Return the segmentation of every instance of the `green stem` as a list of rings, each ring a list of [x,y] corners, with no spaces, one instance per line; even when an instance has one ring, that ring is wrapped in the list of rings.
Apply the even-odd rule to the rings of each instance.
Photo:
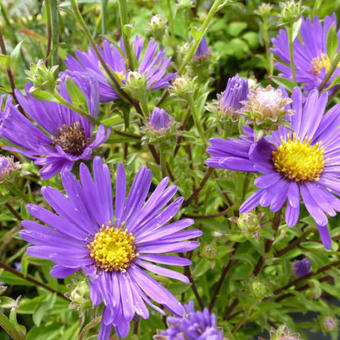
[[[123,39],[124,46],[128,61],[130,70],[133,71],[135,68],[134,58],[133,58],[128,34],[127,33],[126,27],[129,23],[128,16],[128,12],[126,0],[119,0],[119,8],[120,16],[121,28],[121,32]]]
[[[331,66],[329,70],[326,75],[326,76],[322,82],[319,87],[319,92],[321,92],[325,87],[327,83],[331,77],[338,66],[338,65],[340,61],[340,50],[336,55],[331,64]]]
[[[206,142],[204,132],[201,125],[200,126],[200,121],[198,115],[197,116],[196,106],[194,101],[194,97],[192,93],[190,93],[189,96],[189,102],[190,108],[195,125],[201,139],[205,149],[206,145]]]
[[[288,37],[289,47],[290,63],[291,73],[292,71],[293,83],[295,87],[297,85],[296,78],[294,61],[293,44],[293,24],[290,24],[288,27]]]
[[[106,9],[108,0],[101,0],[102,15],[101,26],[101,30],[102,34],[106,34]]]
[[[50,59],[51,59],[51,64],[54,65],[58,64],[58,50],[59,36],[58,29],[59,25],[58,21],[57,0],[47,0],[46,3],[48,2],[50,7],[50,18],[51,38],[51,49],[53,52]]]
[[[171,2],[173,0],[167,0],[168,11],[169,15],[168,19],[169,19],[170,36],[173,38],[175,36],[174,23],[173,12]]]
[[[167,176],[166,159],[166,154],[162,148],[160,148],[160,160],[161,170],[162,178],[166,177]]]

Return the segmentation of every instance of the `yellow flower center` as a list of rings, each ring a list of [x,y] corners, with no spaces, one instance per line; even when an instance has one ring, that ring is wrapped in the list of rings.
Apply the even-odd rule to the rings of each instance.
[[[125,80],[126,78],[124,72],[116,72],[116,74],[119,78],[121,80]]]
[[[325,69],[326,74],[330,69],[331,65],[331,61],[328,56],[329,55],[323,54],[321,54],[321,57],[317,57],[312,59],[311,63],[313,68],[313,73],[317,76],[319,76],[321,72],[322,68],[326,68]],[[340,63],[336,66],[339,67],[340,67]]]
[[[288,134],[286,142],[281,136],[281,143],[273,153],[273,162],[277,171],[282,174],[288,179],[296,182],[307,181],[318,181],[326,163],[330,159],[325,159],[324,156],[325,151],[321,145],[321,141],[311,146],[311,138],[306,137],[302,142],[299,137],[296,140],[295,132],[292,140]]]
[[[126,230],[112,226],[110,221],[110,226],[102,226],[101,230],[95,234],[93,241],[87,246],[90,250],[90,255],[95,261],[98,267],[107,271],[118,271],[125,272],[134,258],[139,255],[135,251],[134,238],[131,233],[129,235]]]

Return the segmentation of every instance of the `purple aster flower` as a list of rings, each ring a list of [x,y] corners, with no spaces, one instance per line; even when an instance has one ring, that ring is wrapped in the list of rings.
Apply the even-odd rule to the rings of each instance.
[[[218,103],[219,111],[223,112],[226,116],[230,117],[233,121],[237,119],[238,115],[237,113],[243,106],[242,102],[247,100],[248,95],[249,91],[248,86],[248,80],[240,77],[237,73],[237,75],[233,77],[228,79],[228,82],[225,90],[222,94],[217,96],[218,98]]]
[[[317,224],[322,241],[328,250],[331,246],[331,240],[327,226],[328,220],[326,215],[335,216],[336,211],[340,211],[340,201],[333,193],[340,195],[340,160],[339,156],[340,146],[340,132],[337,128],[340,123],[340,105],[335,105],[324,115],[328,98],[328,93],[322,93],[319,98],[317,89],[311,91],[304,103],[301,90],[297,87],[293,90],[292,99],[292,108],[295,113],[286,119],[291,123],[292,129],[281,127],[276,131],[256,143],[252,142],[250,129],[246,127],[247,137],[243,136],[239,139],[228,139],[214,138],[210,140],[211,144],[207,151],[215,157],[207,159],[207,165],[218,168],[260,173],[264,175],[255,179],[255,184],[259,189],[246,200],[240,208],[240,213],[249,212],[259,205],[268,206],[275,212],[280,210],[287,200],[287,205],[285,215],[286,223],[290,226],[295,226],[299,218],[300,204],[300,194],[306,208]]]
[[[195,222],[190,219],[184,219],[165,225],[176,215],[183,201],[182,197],[167,205],[178,189],[175,185],[167,188],[168,178],[164,178],[147,199],[152,180],[152,172],[144,167],[140,169],[134,180],[128,195],[126,195],[126,177],[123,165],[119,164],[117,169],[116,180],[115,211],[113,207],[110,173],[109,168],[96,156],[93,162],[93,178],[84,163],[80,163],[80,183],[69,171],[62,173],[62,180],[67,196],[52,187],[42,187],[42,195],[57,214],[55,214],[39,206],[28,204],[27,209],[32,215],[50,227],[31,221],[23,221],[24,230],[19,233],[24,240],[34,244],[26,250],[32,256],[51,260],[56,264],[51,271],[51,275],[57,278],[64,278],[79,270],[89,277],[90,295],[93,305],[99,305],[103,300],[104,308],[98,340],[108,340],[113,326],[120,337],[126,336],[129,331],[129,325],[135,314],[145,319],[150,316],[145,303],[164,315],[163,310],[153,304],[152,300],[168,309],[172,313],[180,316],[184,314],[184,308],[176,298],[145,271],[172,278],[188,283],[187,277],[173,270],[159,266],[159,264],[182,266],[187,266],[191,264],[190,260],[176,256],[164,255],[164,253],[192,251],[200,244],[195,241],[187,241],[202,234],[201,230],[183,230]]]
[[[21,92],[16,90],[16,95],[21,106],[34,122],[38,123],[38,127],[24,116],[12,102],[11,96],[7,99],[4,110],[0,114],[0,135],[17,147],[5,147],[4,149],[20,152],[26,156],[35,160],[35,164],[44,166],[40,171],[42,179],[48,179],[60,172],[71,170],[76,161],[91,159],[93,149],[105,141],[108,137],[110,132],[105,133],[104,125],[99,125],[95,138],[92,136],[94,124],[68,108],[60,104],[51,102],[43,102],[36,99],[29,93],[31,85],[26,85],[26,98]],[[89,115],[96,119],[99,109],[99,91],[97,82],[91,77],[75,72],[63,74],[70,75],[82,91],[86,99]],[[59,89],[60,95],[70,101],[63,77]]]
[[[154,132],[161,133],[168,131],[170,129],[172,121],[172,117],[169,116],[166,111],[157,107],[155,107],[152,112],[150,118],[149,122],[149,126]]]
[[[311,269],[311,265],[310,260],[306,257],[301,260],[296,262],[293,267],[293,272],[295,276],[300,277],[301,277],[309,273]]]
[[[204,308],[203,312],[194,310],[194,305],[193,301],[190,301],[189,304],[185,305],[186,311],[185,315],[181,317],[168,317],[167,321],[169,328],[161,333],[165,336],[167,340],[172,340],[223,340],[223,335],[222,331],[217,328],[216,321],[216,317],[214,313],[210,314],[208,308]]]
[[[293,49],[295,70],[297,82],[305,84],[304,86],[305,90],[309,91],[320,86],[330,68],[331,63],[327,51],[326,45],[328,32],[331,26],[337,27],[336,17],[335,13],[331,16],[326,16],[322,25],[317,15],[312,22],[310,18],[302,18],[302,24],[300,29],[301,39],[298,36],[293,43]],[[280,76],[292,80],[292,75],[290,67],[290,63],[288,37],[287,29],[281,29],[278,36],[271,40],[276,47],[271,50],[282,60],[275,63],[276,68],[281,72]],[[335,77],[340,75],[340,67],[337,67],[329,81],[326,83],[327,88]],[[337,34],[340,40],[340,29]]]
[[[171,57],[166,57],[166,53],[163,47],[158,51],[159,45],[152,39],[149,42],[144,53],[142,53],[144,43],[144,39],[137,36],[134,42],[134,47],[138,65],[135,71],[146,77],[149,90],[155,90],[168,87],[169,81],[175,77],[176,73],[171,73],[165,74],[169,65],[171,65]],[[118,99],[119,97],[102,71],[99,60],[92,47],[86,52],[82,52],[78,50],[75,52],[77,59],[70,55],[67,56],[65,63],[69,70],[74,70],[87,73],[95,77],[99,83],[100,93],[100,102],[112,101]],[[102,48],[97,46],[103,58],[108,65],[118,76],[124,85],[129,71],[128,66],[122,53],[125,55],[124,45],[121,38],[120,45],[120,50],[114,45],[105,40]]]

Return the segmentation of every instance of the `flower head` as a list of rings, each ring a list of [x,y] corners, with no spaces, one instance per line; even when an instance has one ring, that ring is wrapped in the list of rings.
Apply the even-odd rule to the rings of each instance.
[[[309,273],[311,269],[311,265],[310,260],[306,257],[305,257],[301,260],[296,262],[293,267],[293,272],[296,277],[301,277]]]
[[[327,54],[327,38],[330,27],[333,25],[335,29],[337,25],[335,12],[331,17],[326,16],[323,25],[316,15],[313,21],[309,18],[302,18],[302,24],[300,29],[301,39],[299,37],[295,38],[293,45],[294,63],[297,82],[304,84],[304,89],[309,91],[320,86],[330,68],[331,63],[330,58]],[[281,72],[280,76],[293,80],[290,65],[289,51],[288,36],[287,30],[282,29],[277,37],[272,40],[275,47],[271,50],[279,57],[280,61],[275,62],[276,68]],[[335,78],[340,75],[340,65],[339,65],[325,86],[328,87]],[[340,36],[340,29],[336,35]]]
[[[163,47],[158,51],[159,45],[152,39],[148,43],[144,53],[142,52],[144,45],[144,39],[137,36],[134,41],[133,45],[138,65],[135,71],[146,78],[148,90],[155,90],[168,87],[171,79],[175,77],[175,73],[169,73],[165,75],[168,66],[171,65],[171,58],[166,57],[166,53]],[[82,52],[77,49],[75,58],[69,54],[65,62],[68,69],[74,71],[85,72],[96,78],[99,84],[100,100],[102,102],[112,101],[118,99],[118,95],[111,85],[104,72],[101,68],[99,60],[92,47],[88,52]],[[125,52],[123,41],[121,40],[119,49],[114,45],[105,40],[102,49],[99,45],[98,48],[105,62],[117,75],[121,80],[124,86],[129,71],[128,66],[124,58]]]
[[[334,318],[330,316],[322,316],[320,322],[321,320],[321,326],[323,330],[327,332],[331,332],[337,329],[338,325],[338,321]]]
[[[43,179],[51,178],[59,172],[63,172],[72,168],[76,161],[91,159],[93,149],[105,141],[109,135],[109,130],[106,135],[104,125],[99,125],[95,139],[92,135],[94,124],[68,108],[60,104],[52,102],[43,102],[36,99],[30,94],[31,85],[26,85],[26,97],[20,92],[16,90],[16,96],[21,106],[33,121],[37,123],[38,127],[25,117],[12,102],[11,97],[7,99],[4,110],[0,113],[0,136],[17,146],[13,147],[5,147],[4,149],[20,152],[26,156],[35,160],[35,165],[44,165],[40,172]],[[91,77],[75,72],[70,72],[63,74],[71,76],[86,97],[89,115],[96,119],[99,109],[99,91],[97,81]],[[60,95],[69,100],[64,77],[61,82],[59,89]]]
[[[179,210],[183,200],[182,196],[167,206],[177,190],[176,186],[167,187],[168,179],[164,178],[147,199],[152,181],[151,171],[144,168],[140,169],[134,180],[129,193],[126,196],[126,174],[122,164],[118,164],[116,180],[115,211],[113,207],[110,173],[109,168],[96,156],[93,162],[93,178],[84,163],[80,164],[80,183],[71,172],[64,172],[61,177],[68,198],[52,187],[44,187],[41,193],[57,214],[51,212],[39,206],[29,204],[27,208],[32,215],[41,221],[44,225],[31,221],[22,221],[24,230],[19,233],[23,239],[34,244],[26,250],[32,256],[51,260],[56,264],[51,271],[51,275],[58,278],[64,278],[79,270],[89,277],[90,295],[93,305],[105,304],[98,340],[108,340],[113,326],[120,337],[128,335],[130,322],[136,314],[145,319],[149,318],[149,312],[145,304],[148,304],[162,314],[163,310],[153,304],[152,300],[168,309],[172,313],[181,317],[185,311],[179,301],[167,290],[145,271],[180,280],[188,284],[187,277],[173,270],[159,266],[161,264],[183,266],[191,265],[191,261],[185,258],[163,254],[174,252],[185,252],[195,249],[200,243],[189,240],[198,237],[203,233],[199,230],[184,230],[195,222],[188,218],[167,224]]]
[[[238,116],[239,111],[243,106],[242,102],[246,100],[249,92],[248,87],[248,80],[240,77],[237,73],[237,75],[233,77],[228,79],[228,82],[225,91],[220,95],[218,95],[218,110],[224,115],[234,121],[236,121]]]
[[[299,218],[300,202],[301,197],[307,210],[315,221],[318,227],[322,241],[328,250],[331,246],[331,238],[327,227],[328,221],[327,214],[335,217],[336,211],[340,211],[340,200],[334,194],[340,195],[340,186],[339,173],[340,163],[337,155],[340,150],[340,133],[337,128],[340,122],[340,105],[335,105],[324,115],[328,98],[328,93],[322,93],[319,98],[317,90],[311,91],[305,101],[300,89],[296,87],[293,91],[292,98],[292,107],[294,114],[286,118],[292,126],[292,130],[282,127],[254,144],[253,131],[249,128],[244,128],[248,136],[242,136],[238,139],[230,138],[226,140],[219,138],[210,139],[211,145],[206,151],[214,156],[206,161],[208,165],[217,168],[260,173],[264,176],[256,178],[255,184],[259,189],[246,200],[240,208],[240,213],[249,212],[259,205],[264,206],[270,206],[271,211],[278,212],[287,201],[285,216],[286,222],[289,226],[295,226]]]
[[[168,317],[167,321],[169,328],[161,334],[165,336],[165,339],[170,340],[184,339],[189,340],[223,340],[223,335],[222,331],[217,328],[216,322],[216,318],[215,314],[210,314],[208,308],[204,308],[203,312],[194,310],[194,305],[193,301],[190,301],[189,304],[185,305],[186,310],[186,314],[181,317]]]

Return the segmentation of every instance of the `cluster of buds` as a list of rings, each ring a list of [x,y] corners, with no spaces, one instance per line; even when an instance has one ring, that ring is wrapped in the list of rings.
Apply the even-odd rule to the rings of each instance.
[[[163,18],[159,15],[158,14],[154,16],[151,19],[149,24],[151,33],[154,38],[159,41],[161,41],[165,34],[167,30],[167,20]]]
[[[292,101],[291,99],[283,95],[281,89],[275,89],[269,85],[265,88],[258,88],[248,94],[247,100],[242,101],[243,107],[239,112],[245,117],[247,124],[253,124],[255,130],[259,131],[262,130],[267,134],[281,126],[286,126],[288,122],[284,119],[293,113],[291,109],[287,107]]]
[[[58,65],[53,66],[50,68],[46,66],[42,60],[39,60],[37,64],[32,64],[30,70],[26,71],[27,78],[33,85],[32,91],[38,90],[45,91],[54,92],[55,88],[57,84],[57,76],[56,72],[58,68]]]
[[[0,154],[0,184],[6,182],[13,182],[16,176],[17,172],[21,167],[19,163],[18,162],[14,162],[13,157],[9,157],[1,156]]]
[[[297,277],[301,277],[306,275],[310,272],[311,268],[311,264],[309,259],[306,257],[301,260],[296,262],[295,263],[293,267],[293,274]]]
[[[180,10],[190,10],[193,6],[194,8],[194,5],[193,0],[179,0],[177,4],[177,9]]]
[[[252,212],[242,214],[241,213],[239,217],[232,217],[228,219],[235,223],[237,224],[237,225],[240,229],[243,235],[248,239],[254,238],[259,239],[259,231],[261,228],[261,221],[264,215],[264,213],[257,214],[253,211],[250,211]]]

